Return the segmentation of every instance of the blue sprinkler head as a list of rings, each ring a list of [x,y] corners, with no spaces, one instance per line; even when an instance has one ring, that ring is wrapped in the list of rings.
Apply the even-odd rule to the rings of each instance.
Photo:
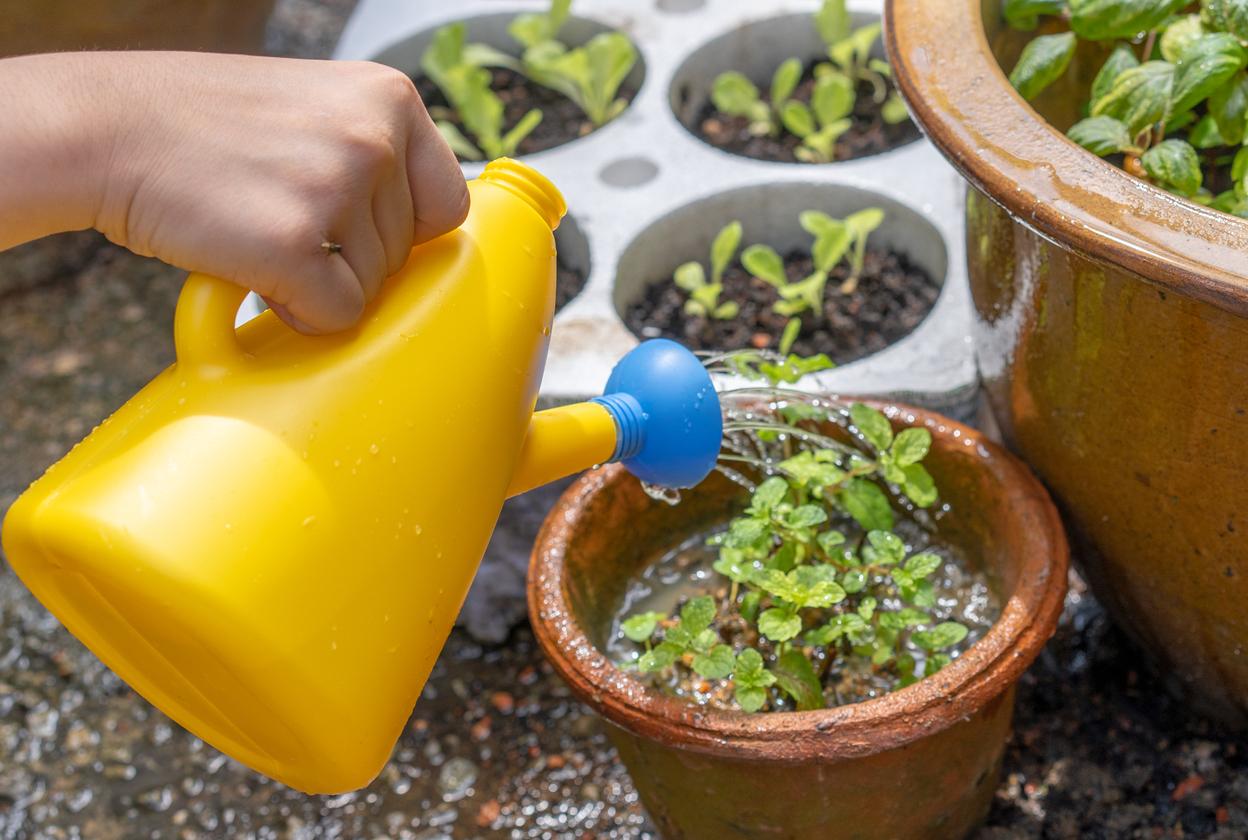
[[[680,344],[666,339],[653,339],[642,343],[618,362],[607,383],[604,395],[593,400],[607,408],[617,423],[617,445],[612,460],[622,462],[629,471],[644,481],[669,488],[689,488],[701,482],[714,468],[720,450],[723,424],[720,402],[708,372],[696,356]]]

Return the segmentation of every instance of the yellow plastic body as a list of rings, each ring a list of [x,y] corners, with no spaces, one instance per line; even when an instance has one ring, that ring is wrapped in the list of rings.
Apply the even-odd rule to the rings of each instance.
[[[189,277],[175,315],[177,361],[52,468],[13,504],[4,524],[3,546],[17,574],[58,618],[124,680],[182,725],[245,764],[305,792],[338,792],[363,786],[381,770],[443,646],[508,493],[610,458],[616,431],[600,405],[545,411],[529,434],[553,314],[555,259],[552,231],[565,210],[560,195],[543,177],[514,162],[503,160],[470,184],[472,210],[462,228],[415,249],[405,267],[387,282],[356,328],[337,335],[310,338],[291,331],[268,311],[236,332],[232,324],[243,290],[205,275]]]

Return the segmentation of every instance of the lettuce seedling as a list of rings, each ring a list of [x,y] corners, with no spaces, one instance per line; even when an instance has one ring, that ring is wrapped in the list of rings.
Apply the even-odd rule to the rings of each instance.
[[[509,131],[503,132],[503,103],[490,87],[492,75],[488,67],[499,66],[515,68],[515,60],[485,45],[465,43],[466,25],[459,22],[438,29],[421,59],[422,70],[438,87],[464,126],[474,136],[475,144],[458,129],[447,115],[431,109],[437,128],[452,149],[461,157],[472,160],[490,159],[513,154],[521,142],[542,120],[542,111],[533,108]]]
[[[930,475],[921,464],[931,445],[931,434],[920,426],[895,433],[888,418],[865,404],[852,404],[845,416],[802,401],[779,408],[777,421],[792,428],[790,456],[772,465],[776,473],[759,482],[744,510],[707,543],[718,551],[712,570],[728,584],[688,600],[675,619],[653,611],[628,617],[621,628],[627,637],[646,648],[635,664],[640,671],[674,677],[685,671],[710,681],[730,681],[734,703],[746,712],[785,708],[816,709],[839,703],[836,674],[871,672],[888,677],[899,687],[942,669],[969,633],[965,624],[940,618],[933,578],[945,566],[942,557],[927,551],[910,552],[895,532],[890,492],[902,494],[918,507],[930,507],[937,499]],[[831,419],[844,424],[858,445],[823,445],[824,438],[799,434],[800,430]]]
[[[673,280],[676,286],[690,295],[684,306],[685,313],[692,316],[728,320],[739,314],[739,305],[734,301],[718,301],[723,289],[722,282],[723,274],[738,249],[742,236],[742,227],[740,221],[733,221],[720,230],[711,244],[710,253],[711,278],[709,283],[703,265],[696,261],[685,262],[674,271]]]
[[[549,12],[519,15],[509,26],[509,32],[524,48],[521,67],[526,76],[539,84],[556,90],[576,103],[596,127],[616,117],[628,103],[617,96],[619,89],[637,61],[636,49],[627,37],[617,32],[599,33],[582,46],[570,48],[558,40],[557,35],[569,16],[571,0],[552,0]]]
[[[717,76],[712,85],[711,98],[715,107],[723,113],[748,119],[750,133],[777,136],[785,129],[803,142],[795,152],[798,159],[808,162],[832,162],[836,140],[853,125],[850,118],[856,101],[858,80],[868,80],[876,89],[882,117],[889,125],[901,122],[908,118],[904,105],[896,94],[889,92],[891,71],[887,63],[870,56],[881,27],[875,24],[852,31],[845,0],[826,0],[813,17],[816,29],[827,44],[833,63],[824,62],[815,67],[815,79],[809,103],[791,97],[801,80],[803,65],[799,58],[788,58],[779,65],[771,78],[768,98],[765,102],[754,82],[738,71],[727,71]]]
[[[1081,40],[1114,46],[1093,80],[1086,105],[1086,117],[1068,129],[1068,137],[1097,156],[1119,158],[1127,172],[1195,202],[1248,218],[1248,153],[1244,153],[1248,115],[1248,3],[1244,0],[1201,0],[1199,13],[1183,13],[1194,4],[1188,0],[1004,0],[1003,15],[1012,27],[1024,30],[1035,29],[1043,18],[1054,18],[1068,30],[1036,37],[1026,45],[1009,78],[1024,99],[1033,99],[1066,74]],[[1214,195],[1205,185],[1215,173],[1230,175],[1230,187]]]

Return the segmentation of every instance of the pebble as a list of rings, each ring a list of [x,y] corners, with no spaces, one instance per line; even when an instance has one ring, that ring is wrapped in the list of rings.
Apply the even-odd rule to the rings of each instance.
[[[455,757],[448,760],[442,767],[438,776],[438,787],[444,800],[448,802],[455,802],[465,797],[470,792],[478,774],[478,766],[471,761],[462,757]]]

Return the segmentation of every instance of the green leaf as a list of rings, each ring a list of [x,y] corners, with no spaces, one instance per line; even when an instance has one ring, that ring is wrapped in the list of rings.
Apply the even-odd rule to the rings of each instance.
[[[904,627],[911,627],[920,626],[930,622],[931,616],[924,611],[909,607],[905,607],[896,614]]]
[[[781,642],[794,638],[801,631],[802,623],[800,617],[793,612],[782,608],[771,608],[766,610],[759,616],[758,623],[759,632],[764,636],[772,641]]]
[[[780,476],[772,476],[757,487],[752,497],[751,507],[756,510],[763,511],[769,511],[785,499],[789,490],[788,482]]]
[[[773,108],[780,109],[793,92],[801,78],[802,70],[802,62],[797,58],[789,58],[782,62],[773,75],[770,91],[770,97]]]
[[[881,412],[862,403],[854,403],[850,410],[850,416],[854,425],[867,441],[878,450],[882,452],[888,450],[893,440],[893,434],[891,424]]]
[[[537,109],[531,109],[501,139],[502,157],[514,154],[520,143],[542,122],[543,112]]]
[[[948,649],[964,640],[968,634],[968,628],[958,622],[942,622],[929,630],[915,632],[911,637],[912,641],[921,648],[928,651],[936,651]]]
[[[659,622],[667,616],[658,612],[643,612],[630,617],[621,624],[621,630],[627,638],[637,643],[641,643],[649,640],[655,631]]]
[[[552,0],[550,10],[545,13],[530,13],[518,15],[508,27],[509,34],[527,48],[545,40],[554,40],[569,16],[571,0]]]
[[[1132,139],[1126,125],[1113,117],[1099,116],[1086,118],[1074,124],[1067,133],[1069,138],[1079,145],[1097,155],[1102,157],[1121,152],[1133,147]]]
[[[844,227],[844,223],[831,217],[826,213],[816,210],[807,210],[799,213],[799,225],[807,232],[816,238],[827,233]]]
[[[907,559],[904,566],[905,571],[915,578],[921,579],[929,576],[943,566],[943,560],[937,555],[925,552],[914,555]]]
[[[746,593],[742,598],[739,611],[741,616],[752,623],[756,623],[758,613],[762,598],[762,593],[756,590]]]
[[[890,530],[894,523],[893,513],[888,498],[876,484],[863,478],[853,478],[838,495],[846,511],[864,528],[870,530]]]
[[[921,508],[925,508],[934,503],[937,497],[937,492],[934,481],[926,469],[922,464],[912,464],[902,468],[906,478],[902,488],[905,495],[915,504]]]
[[[1190,110],[1202,102],[1243,68],[1248,56],[1235,37],[1224,32],[1201,36],[1189,45],[1178,63],[1174,78],[1171,97],[1172,101],[1170,113],[1177,114]]]
[[[711,268],[712,283],[720,283],[724,272],[740,244],[742,236],[742,224],[738,221],[733,221],[720,230],[714,239],[710,248]]]
[[[799,711],[809,711],[824,708],[822,688],[818,678],[809,660],[800,651],[791,649],[781,655],[772,669],[778,686],[793,699]]]
[[[1195,125],[1188,134],[1188,140],[1197,150],[1203,150],[1221,147],[1227,145],[1219,130],[1216,120],[1210,114],[1206,114]]]
[[[1224,85],[1212,93],[1207,101],[1208,114],[1214,121],[1224,145],[1235,145],[1244,141],[1246,122],[1248,118],[1248,75],[1241,71],[1230,83]]]
[[[833,72],[820,77],[815,83],[811,97],[811,109],[820,126],[827,126],[849,115],[852,111],[856,98],[854,83],[844,74]]]
[[[707,285],[705,271],[700,263],[692,261],[681,265],[674,271],[673,280],[678,288],[691,293]]]
[[[1071,15],[1071,27],[1080,37],[1089,40],[1132,39],[1141,33],[1158,28],[1165,20],[1188,4],[1191,0],[1069,0]]]
[[[1162,61],[1150,61],[1137,67],[1125,70],[1116,78],[1109,92],[1091,104],[1091,116],[1111,116],[1125,123],[1133,137],[1165,118],[1169,112],[1172,91],[1176,69],[1175,65]]]
[[[887,125],[897,125],[908,120],[909,116],[907,105],[900,95],[894,91],[883,104],[880,111],[882,118]]]
[[[852,234],[847,225],[838,223],[836,227],[827,229],[818,234],[812,248],[812,259],[817,271],[824,273],[830,272],[835,265],[840,262],[852,244]]]
[[[1234,35],[1242,41],[1248,42],[1248,0],[1202,0],[1202,19],[1209,28],[1230,33]]]
[[[1003,7],[1003,12],[1006,22],[1013,28],[1028,31],[1035,29],[1038,23],[1038,17],[1046,15],[1059,15],[1065,10],[1066,0],[1005,0]]]
[[[718,320],[730,320],[734,318],[739,314],[740,306],[736,301],[726,301],[715,308],[712,313],[712,317]]]
[[[781,121],[785,128],[796,136],[804,138],[813,133],[816,129],[814,118],[809,108],[804,104],[796,100],[791,100],[784,103],[780,111]]]
[[[869,620],[871,619],[877,605],[877,599],[869,596],[862,599],[859,603],[857,613],[863,620]]]
[[[1243,182],[1248,173],[1248,146],[1240,148],[1233,160],[1231,174],[1232,179],[1237,182]]]
[[[748,247],[743,251],[741,259],[742,264],[751,275],[759,278],[778,288],[783,286],[788,282],[783,260],[777,252],[769,246],[761,244],[755,244]],[[782,353],[788,351],[781,349]]]
[[[1119,75],[1129,69],[1138,67],[1140,63],[1134,52],[1129,46],[1119,44],[1106,60],[1092,83],[1089,101],[1095,102],[1109,92]]]
[[[716,77],[712,86],[711,98],[716,109],[731,116],[739,116],[757,119],[760,105],[766,108],[760,99],[757,87],[744,75],[736,71],[727,71]]]
[[[752,564],[744,559],[738,550],[725,548],[721,550],[720,555],[712,565],[713,570],[735,582],[740,583],[747,581],[752,577],[754,568]]]
[[[932,441],[932,436],[926,428],[907,428],[897,435],[892,445],[891,450],[895,462],[902,467],[919,462],[928,454]]]
[[[867,581],[865,573],[858,569],[851,569],[844,574],[840,583],[844,591],[849,594],[856,594],[864,589]]]
[[[1204,34],[1202,23],[1199,15],[1190,15],[1180,18],[1166,27],[1157,43],[1163,58],[1173,63],[1177,63],[1189,46]]]
[[[844,220],[845,225],[856,239],[865,239],[881,226],[886,216],[885,212],[879,208],[867,208],[851,214]]]
[[[788,354],[800,333],[802,323],[800,318],[792,318],[787,321],[779,342],[778,349],[781,354]]]
[[[901,562],[905,554],[905,544],[899,537],[887,530],[878,529],[869,531],[867,535],[867,542],[863,550],[865,560],[874,565],[893,565]]]
[[[1008,79],[1024,99],[1031,100],[1065,73],[1076,48],[1076,39],[1072,32],[1040,36],[1027,43]]]
[[[809,528],[827,521],[828,517],[826,511],[821,505],[807,504],[796,508],[787,515],[785,524],[789,527],[794,529]]]
[[[712,596],[706,595],[691,599],[681,608],[681,628],[691,633],[696,634],[709,627],[714,619],[716,612],[715,602]]]
[[[695,655],[691,665],[694,672],[708,679],[725,679],[732,673],[735,661],[732,650],[728,645],[718,644],[711,648],[708,653]]]
[[[1169,139],[1149,149],[1141,158],[1141,162],[1149,176],[1159,185],[1185,196],[1190,196],[1199,190],[1202,182],[1202,175],[1199,158],[1194,148],[1187,142],[1176,139]]]
[[[844,534],[839,531],[832,530],[828,530],[819,534],[817,538],[817,542],[821,549],[828,555],[832,555],[836,548],[844,545],[846,541]]]
[[[638,661],[639,670],[644,673],[655,672],[671,666],[684,651],[681,645],[671,642],[665,641],[650,651],[642,654]]]
[[[467,160],[481,160],[484,156],[482,152],[466,138],[453,123],[443,120],[435,121],[435,126],[446,143],[458,156]]]
[[[814,15],[816,28],[823,42],[829,46],[847,38],[851,29],[851,17],[846,5],[846,0],[824,0],[820,8]]]
[[[931,654],[926,661],[924,671],[924,676],[930,676],[938,672],[950,663],[951,659],[948,655],[942,654]]]

